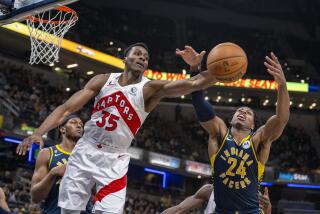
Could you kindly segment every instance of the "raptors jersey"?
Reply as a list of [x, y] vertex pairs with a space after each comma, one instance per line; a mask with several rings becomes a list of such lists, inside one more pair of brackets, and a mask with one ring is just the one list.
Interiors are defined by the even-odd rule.
[[150, 80], [145, 77], [138, 83], [125, 86], [121, 86], [118, 82], [121, 73], [112, 73], [107, 81], [100, 91], [100, 93], [96, 96], [91, 118], [85, 125], [83, 138], [87, 141], [95, 143], [99, 146], [103, 146], [107, 148], [109, 152], [126, 152], [133, 138], [145, 120], [148, 114], [145, 110], [143, 94], [143, 87]]

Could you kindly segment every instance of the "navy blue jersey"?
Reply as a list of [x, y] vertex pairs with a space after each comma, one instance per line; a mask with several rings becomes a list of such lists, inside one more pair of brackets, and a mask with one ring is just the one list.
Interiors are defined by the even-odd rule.
[[[59, 187], [62, 177], [57, 177], [48, 195], [48, 196], [42, 205], [42, 213], [45, 214], [61, 214], [61, 210], [58, 206]], [[49, 171], [53, 168], [64, 164], [67, 163], [69, 157], [71, 153], [65, 151], [58, 145], [54, 145], [56, 146], [49, 147], [50, 153], [50, 160], [48, 165], [48, 169]], [[86, 212], [81, 212], [81, 214], [90, 213], [91, 213], [91, 209]], [[90, 200], [87, 206], [87, 207], [87, 209], [90, 205]]]
[[229, 129], [217, 153], [210, 158], [213, 174], [213, 180], [216, 208], [216, 213], [231, 214], [244, 213], [249, 214], [256, 214], [260, 213], [259, 207], [258, 192], [260, 184], [264, 171], [264, 165], [259, 162], [256, 156], [254, 147], [252, 141], [252, 136], [251, 134], [246, 137], [239, 143], [234, 139]]

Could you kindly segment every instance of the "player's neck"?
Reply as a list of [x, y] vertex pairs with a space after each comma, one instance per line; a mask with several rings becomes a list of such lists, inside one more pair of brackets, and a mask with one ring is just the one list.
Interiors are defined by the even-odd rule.
[[231, 133], [234, 138], [238, 141], [240, 141], [245, 137], [249, 135], [251, 131], [250, 129], [244, 127], [240, 127], [232, 126], [231, 129]]
[[75, 146], [75, 142], [74, 141], [67, 138], [64, 138], [60, 144], [59, 145], [64, 151], [69, 152], [71, 153]]
[[135, 84], [141, 81], [142, 75], [137, 75], [139, 76], [134, 75], [134, 72], [133, 71], [125, 70], [124, 71], [120, 76], [118, 82], [121, 86], [127, 86], [125, 85]]

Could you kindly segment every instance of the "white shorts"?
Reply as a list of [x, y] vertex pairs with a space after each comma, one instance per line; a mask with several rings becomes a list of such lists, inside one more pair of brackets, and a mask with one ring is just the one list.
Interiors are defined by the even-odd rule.
[[59, 192], [59, 199], [58, 206], [70, 210], [85, 210], [86, 205], [92, 193], [92, 188], [95, 184], [97, 193], [94, 198], [94, 210], [102, 211], [110, 213], [122, 213], [124, 208], [126, 192], [127, 174], [130, 157], [129, 153], [112, 153], [106, 152], [107, 148], [86, 141], [85, 139], [81, 138], [78, 142], [71, 155], [69, 158], [65, 173], [61, 182]]

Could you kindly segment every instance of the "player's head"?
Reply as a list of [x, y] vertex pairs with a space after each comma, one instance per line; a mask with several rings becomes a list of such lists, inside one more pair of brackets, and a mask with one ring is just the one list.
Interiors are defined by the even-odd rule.
[[74, 142], [75, 143], [82, 137], [83, 133], [83, 123], [81, 119], [78, 116], [74, 115], [69, 115], [60, 126], [60, 130], [59, 130], [62, 137], [63, 138], [61, 139], [66, 138]]
[[255, 112], [250, 108], [245, 106], [241, 106], [243, 107], [238, 108], [234, 114], [231, 121], [231, 126], [241, 129], [247, 129], [254, 130], [255, 126]]
[[144, 72], [148, 67], [149, 57], [149, 51], [147, 45], [143, 43], [137, 43], [130, 45], [124, 52], [124, 59], [125, 69], [133, 72], [133, 74], [137, 75], [137, 76]]

